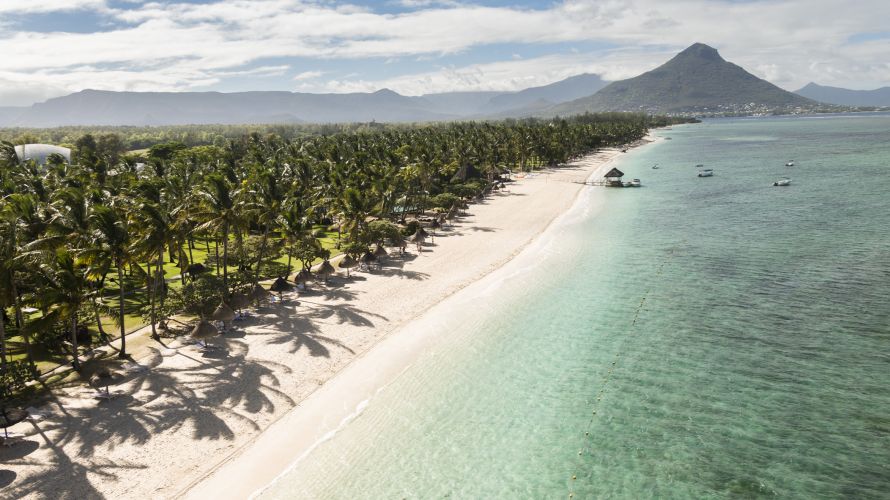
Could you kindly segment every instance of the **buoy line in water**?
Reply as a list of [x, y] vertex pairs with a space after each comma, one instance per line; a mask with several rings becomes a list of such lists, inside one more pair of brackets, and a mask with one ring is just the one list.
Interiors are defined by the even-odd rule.
[[[676, 251], [676, 247], [670, 249], [668, 256], [660, 264], [655, 274], [655, 278], [651, 283], [644, 293], [639, 304], [636, 308], [630, 325], [628, 331], [615, 354], [594, 401], [590, 416], [584, 431], [582, 447], [578, 450], [577, 457], [583, 457], [586, 452], [589, 456], [591, 453], [592, 443], [590, 437], [590, 430], [594, 420], [597, 416], [598, 405], [601, 401], [605, 393], [607, 385], [611, 379], [628, 338], [635, 333], [636, 323], [648, 297], [652, 290], [654, 283], [660, 280], [662, 274], [665, 267], [672, 259]], [[569, 489], [568, 498], [573, 499], [575, 494], [575, 483], [577, 479], [577, 472], [571, 476], [569, 483]], [[579, 463], [577, 470], [581, 468]], [[685, 239], [681, 245], [686, 243]]]

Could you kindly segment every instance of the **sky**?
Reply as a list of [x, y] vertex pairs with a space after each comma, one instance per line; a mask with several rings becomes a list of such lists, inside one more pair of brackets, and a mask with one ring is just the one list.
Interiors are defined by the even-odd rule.
[[885, 0], [563, 0], [557, 1], [465, 0], [0, 0], [0, 106], [23, 106], [85, 89], [144, 91], [213, 91], [279, 90], [309, 92], [364, 92], [388, 88], [408, 96], [451, 91], [497, 90], [508, 91], [551, 83], [579, 73], [596, 73], [608, 80], [624, 79], [656, 67], [690, 44], [700, 42], [716, 47], [724, 58], [790, 91], [811, 82], [864, 90], [890, 85], [890, 3]]

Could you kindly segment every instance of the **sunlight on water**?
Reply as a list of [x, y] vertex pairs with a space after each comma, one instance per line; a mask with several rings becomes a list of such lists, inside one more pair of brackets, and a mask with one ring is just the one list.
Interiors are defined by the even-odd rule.
[[[595, 217], [571, 217], [550, 235], [555, 243], [540, 255], [540, 265], [514, 276], [486, 298], [468, 302], [442, 326], [450, 335], [376, 397], [361, 415], [265, 492], [263, 498], [568, 498], [784, 498], [886, 498], [890, 485], [890, 203], [890, 116], [864, 118], [720, 120], [658, 132], [673, 139], [627, 154], [620, 168], [645, 184], [640, 190], [608, 190], [606, 209]], [[697, 178], [694, 165], [703, 163], [716, 171], [714, 178]], [[790, 187], [771, 187], [783, 175], [794, 179]]]

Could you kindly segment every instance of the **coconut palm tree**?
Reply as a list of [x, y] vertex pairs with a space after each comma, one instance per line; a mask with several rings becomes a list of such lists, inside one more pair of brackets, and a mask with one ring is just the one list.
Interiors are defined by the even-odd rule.
[[117, 275], [119, 304], [117, 322], [119, 326], [121, 346], [118, 357], [126, 358], [125, 303], [125, 296], [124, 267], [132, 262], [132, 254], [130, 231], [125, 216], [119, 208], [113, 208], [109, 206], [100, 205], [93, 208], [90, 220], [92, 228], [93, 244], [80, 252], [80, 256], [84, 261], [92, 266], [92, 274], [97, 277], [104, 276], [110, 268], [115, 270]]
[[73, 366], [76, 371], [80, 371], [80, 364], [78, 354], [78, 340], [77, 335], [79, 328], [78, 315], [84, 303], [88, 302], [90, 291], [88, 266], [81, 262], [77, 261], [72, 253], [66, 249], [60, 248], [41, 261], [37, 270], [40, 281], [40, 299], [44, 308], [50, 311], [47, 315], [35, 321], [35, 328], [47, 328], [60, 321], [67, 321], [70, 328], [70, 339], [72, 348]]
[[238, 191], [232, 189], [228, 180], [219, 174], [210, 174], [205, 179], [205, 183], [198, 188], [198, 195], [202, 198], [203, 206], [198, 209], [197, 218], [204, 221], [195, 229], [200, 230], [208, 229], [215, 231], [221, 240], [223, 245], [222, 268], [225, 293], [229, 293], [228, 278], [228, 252], [230, 232], [239, 220], [238, 207], [234, 198]]

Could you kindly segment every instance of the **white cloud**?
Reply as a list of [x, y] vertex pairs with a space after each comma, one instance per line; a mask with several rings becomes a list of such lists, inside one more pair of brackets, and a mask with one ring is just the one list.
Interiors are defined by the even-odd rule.
[[38, 13], [79, 10], [96, 9], [105, 7], [105, 0], [3, 0], [0, 4], [0, 14], [23, 13]]
[[[134, 3], [128, 8], [110, 8], [104, 0], [0, 0], [0, 13], [93, 9], [123, 23], [114, 29], [93, 33], [63, 33], [9, 32], [8, 20], [0, 44], [5, 64], [0, 76], [8, 81], [29, 82], [33, 95], [52, 95], [84, 88], [182, 90], [208, 86], [232, 76], [281, 76], [288, 70], [282, 64], [243, 70], [266, 60], [379, 58], [397, 68], [400, 61], [430, 61], [443, 54], [455, 54], [492, 44], [596, 43], [619, 48], [591, 53], [567, 51], [540, 57], [512, 61], [508, 51], [502, 62], [446, 68], [380, 79], [340, 77], [323, 85], [310, 69], [295, 77], [300, 87], [326, 91], [371, 90], [384, 86], [408, 93], [481, 88], [511, 90], [531, 84], [541, 84], [582, 71], [600, 72], [611, 78], [630, 76], [666, 60], [669, 55], [697, 40], [719, 48], [724, 57], [786, 88], [795, 88], [809, 81], [860, 88], [890, 84], [887, 39], [848, 44], [851, 34], [886, 31], [886, 19], [890, 18], [890, 2], [870, 0], [850, 4], [839, 0], [784, 0], [777, 2], [735, 2], [704, 0], [567, 0], [538, 9], [482, 6], [448, 1], [401, 0], [411, 10], [398, 14], [382, 14], [364, 7], [336, 2], [305, 0], [223, 0], [202, 4], [167, 2]], [[0, 105], [11, 103], [0, 94]]]
[[300, 73], [293, 77], [293, 80], [298, 81], [309, 80], [313, 80], [323, 76], [324, 72], [320, 71], [306, 71]]

